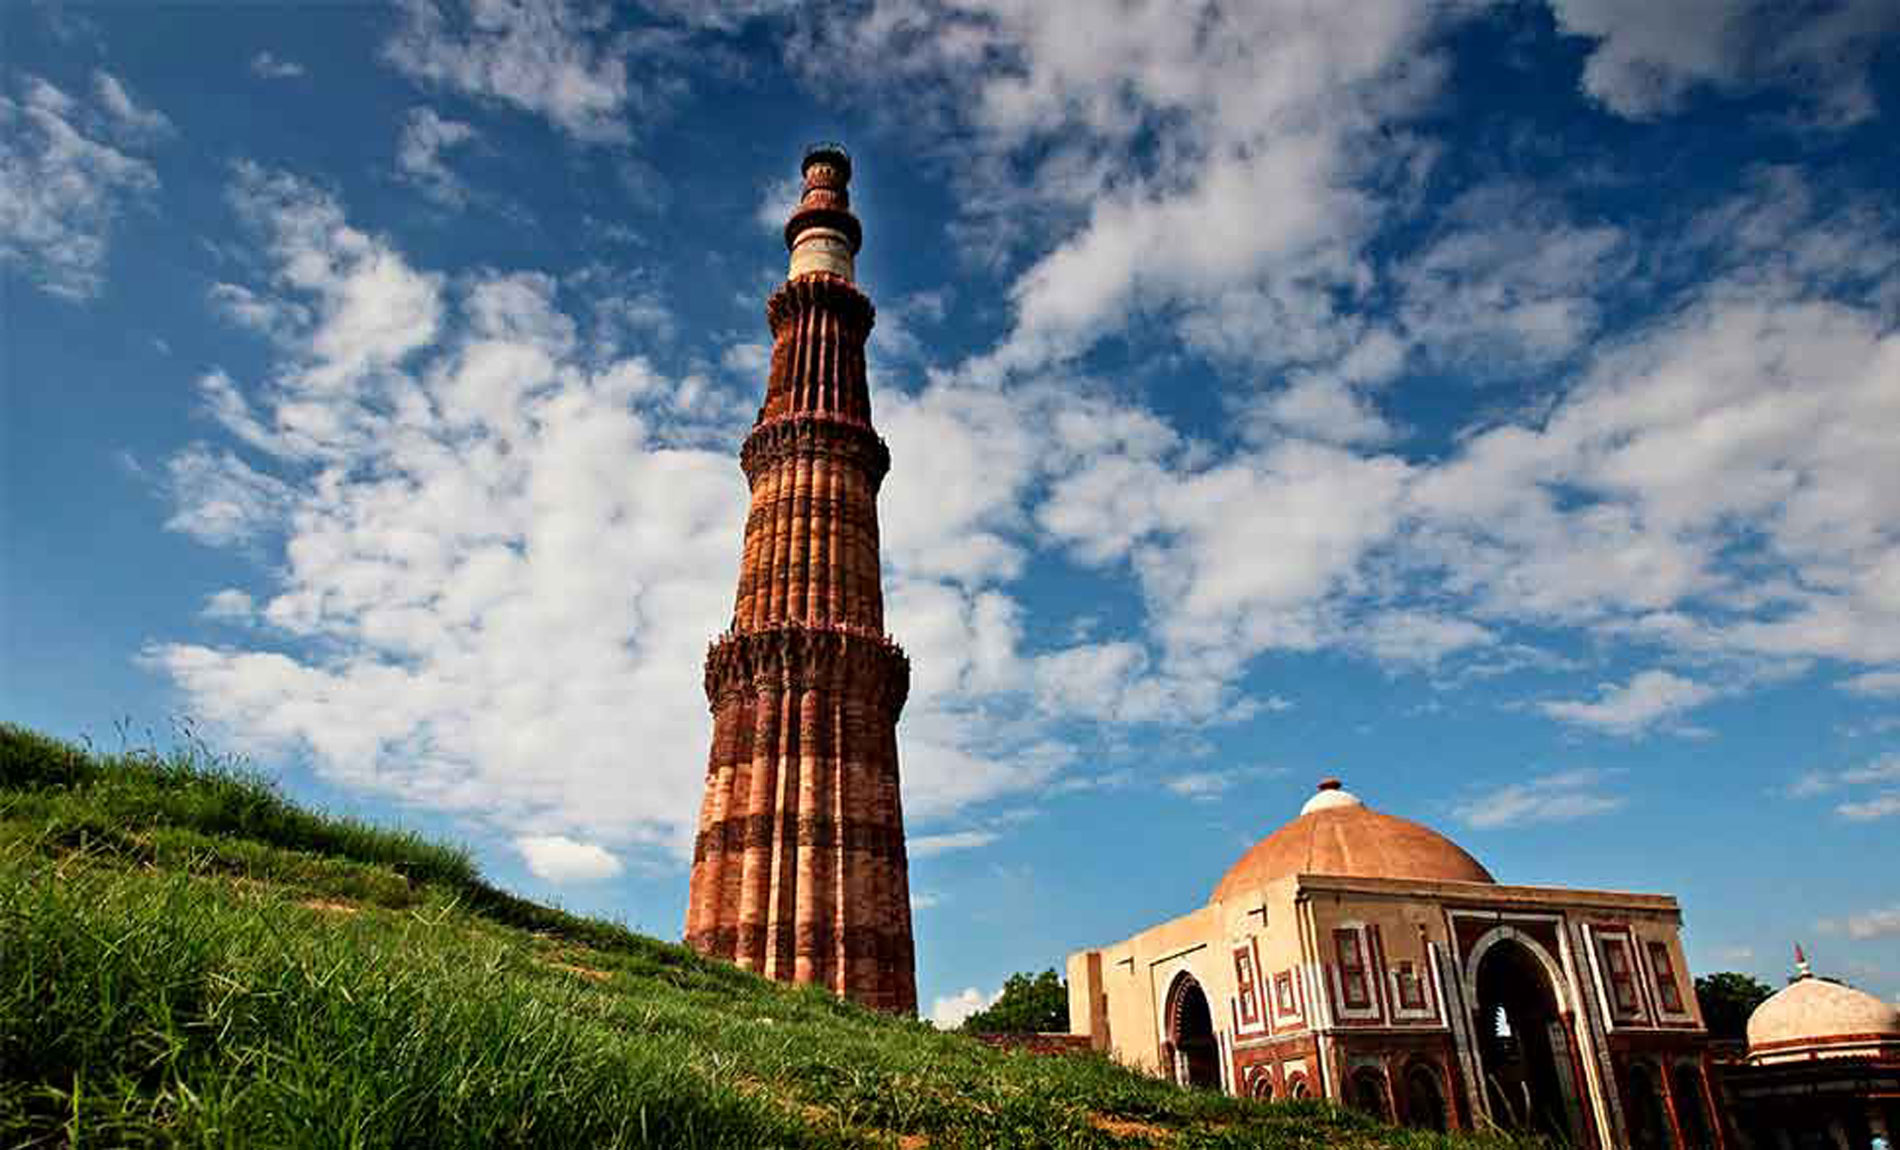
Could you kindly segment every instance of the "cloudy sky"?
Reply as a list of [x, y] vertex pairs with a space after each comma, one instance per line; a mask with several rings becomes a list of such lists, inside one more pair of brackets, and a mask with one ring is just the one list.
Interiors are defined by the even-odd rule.
[[730, 614], [746, 495], [735, 455], [764, 386], [764, 297], [784, 274], [781, 224], [806, 142], [841, 138], [857, 158], [876, 417], [896, 460], [881, 502], [891, 629], [911, 653], [916, 683], [900, 729], [923, 999], [954, 1015], [1004, 980], [1198, 905], [1244, 847], [1291, 816], [1320, 776], [1455, 836], [1505, 881], [1671, 892], [1683, 900], [1692, 966], [1782, 977], [1797, 939], [1826, 972], [1900, 996], [1900, 8], [1885, 0], [1216, 3], [1001, 0], [584, 4], [411, 0], [388, 7], [6, 5], [1, 95], [0, 712], [101, 746], [168, 740], [181, 716], [314, 802], [467, 840], [501, 882], [676, 938], [709, 729], [699, 662]]

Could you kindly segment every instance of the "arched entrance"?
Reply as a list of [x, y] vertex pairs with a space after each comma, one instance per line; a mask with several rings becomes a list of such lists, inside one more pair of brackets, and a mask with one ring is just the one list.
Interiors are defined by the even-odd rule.
[[1441, 1132], [1447, 1129], [1446, 1109], [1440, 1073], [1434, 1065], [1424, 1062], [1413, 1062], [1406, 1070], [1404, 1076], [1405, 1117], [1407, 1126]]
[[1173, 1053], [1173, 1078], [1180, 1085], [1196, 1088], [1218, 1089], [1220, 1085], [1218, 1044], [1215, 1037], [1210, 1006], [1202, 987], [1191, 975], [1182, 972], [1171, 986], [1166, 1005], [1169, 1044]]
[[1375, 1068], [1362, 1067], [1353, 1073], [1350, 1079], [1351, 1087], [1350, 1102], [1355, 1109], [1382, 1121], [1390, 1121], [1385, 1075]]
[[1571, 1111], [1576, 1089], [1570, 1070], [1569, 1042], [1553, 986], [1542, 962], [1518, 939], [1507, 937], [1495, 940], [1481, 955], [1476, 978], [1477, 1015], [1474, 1021], [1487, 1103], [1492, 1120], [1503, 1129], [1543, 1134], [1566, 1144], [1578, 1138]]

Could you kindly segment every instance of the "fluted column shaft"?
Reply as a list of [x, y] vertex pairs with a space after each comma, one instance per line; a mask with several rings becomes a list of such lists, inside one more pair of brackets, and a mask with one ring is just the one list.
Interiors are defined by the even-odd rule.
[[806, 162], [806, 196], [787, 230], [794, 274], [767, 302], [773, 345], [766, 396], [740, 459], [752, 491], [731, 628], [709, 650], [705, 676], [713, 729], [686, 922], [686, 940], [697, 949], [781, 980], [822, 985], [879, 1009], [915, 1012], [914, 964], [895, 728], [908, 689], [909, 661], [884, 632], [876, 496], [891, 461], [872, 425], [864, 352], [875, 309], [847, 278], [857, 228], [837, 165], [825, 155]]

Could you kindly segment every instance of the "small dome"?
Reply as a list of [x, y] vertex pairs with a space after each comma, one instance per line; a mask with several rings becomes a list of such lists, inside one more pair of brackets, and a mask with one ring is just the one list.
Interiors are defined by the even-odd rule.
[[1300, 814], [1305, 815], [1322, 810], [1351, 806], [1364, 806], [1357, 796], [1342, 789], [1342, 782], [1336, 778], [1326, 778], [1319, 783], [1316, 793], [1303, 804]]
[[1216, 901], [1294, 873], [1488, 883], [1496, 882], [1478, 861], [1449, 839], [1424, 825], [1373, 810], [1331, 778], [1324, 780], [1297, 817], [1251, 847], [1223, 877], [1212, 895]]
[[1900, 1043], [1900, 1009], [1871, 994], [1826, 979], [1804, 976], [1766, 999], [1749, 1017], [1746, 1028], [1751, 1060], [1800, 1056], [1832, 1046]]

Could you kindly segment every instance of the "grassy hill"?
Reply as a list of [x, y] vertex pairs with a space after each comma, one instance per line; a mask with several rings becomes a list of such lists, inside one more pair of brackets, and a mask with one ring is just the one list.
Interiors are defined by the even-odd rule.
[[781, 987], [672, 945], [522, 900], [485, 883], [467, 854], [413, 835], [299, 809], [263, 782], [201, 752], [94, 754], [0, 723], [0, 1146], [623, 1146], [1480, 1147], [1506, 1143], [1401, 1132], [1316, 1103], [1260, 1104], [1178, 1089], [1095, 1058], [1044, 1058], [1000, 1052], [915, 1021], [879, 1017], [820, 992]]

